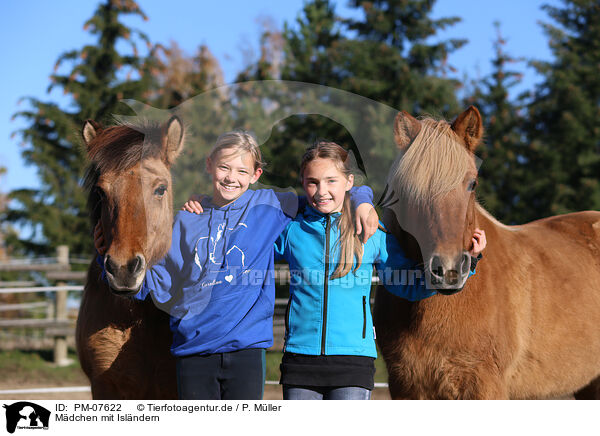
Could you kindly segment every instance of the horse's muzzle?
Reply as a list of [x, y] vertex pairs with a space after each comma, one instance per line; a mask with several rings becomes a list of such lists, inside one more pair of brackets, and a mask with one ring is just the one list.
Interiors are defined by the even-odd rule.
[[439, 293], [443, 295], [453, 295], [461, 291], [465, 284], [469, 274], [469, 270], [471, 262], [469, 253], [464, 252], [454, 261], [450, 261], [437, 254], [432, 255], [429, 261], [429, 277], [430, 281], [429, 286], [434, 289]]
[[125, 265], [120, 265], [110, 256], [106, 254], [105, 261], [105, 271], [109, 286], [113, 294], [124, 297], [130, 297], [139, 292], [145, 277], [146, 264], [144, 256], [138, 255], [127, 261]]
[[461, 287], [457, 289], [435, 289], [437, 293], [441, 294], [445, 296], [450, 296], [459, 293], [461, 290], [462, 292], [463, 287]]
[[135, 290], [125, 289], [115, 289], [109, 286], [110, 289], [113, 294], [119, 296], [119, 297], [130, 298], [132, 297], [139, 292], [141, 288], [133, 289]]

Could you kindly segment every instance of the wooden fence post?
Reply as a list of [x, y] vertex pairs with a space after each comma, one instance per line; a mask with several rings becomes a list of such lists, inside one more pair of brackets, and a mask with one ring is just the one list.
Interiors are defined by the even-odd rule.
[[[67, 336], [55, 336], [54, 341], [54, 363], [58, 366], [65, 366], [71, 363], [67, 356]], [[55, 308], [54, 312], [56, 323], [64, 323], [68, 321], [67, 306], [67, 291], [61, 291], [63, 290], [55, 292]], [[62, 266], [61, 270], [69, 270], [69, 250], [68, 246], [62, 245], [57, 247], [57, 255], [58, 263]], [[64, 286], [66, 282], [58, 282], [56, 286]]]

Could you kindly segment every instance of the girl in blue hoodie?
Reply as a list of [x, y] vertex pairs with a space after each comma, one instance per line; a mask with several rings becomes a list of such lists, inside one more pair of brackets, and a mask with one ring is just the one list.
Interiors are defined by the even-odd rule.
[[[284, 399], [369, 399], [374, 382], [376, 352], [369, 300], [374, 264], [377, 268], [387, 289], [396, 295], [412, 301], [431, 297], [436, 292], [426, 288], [421, 270], [407, 258], [393, 236], [379, 230], [364, 244], [356, 237], [348, 193], [353, 185], [353, 177], [348, 162], [348, 152], [335, 143], [319, 142], [307, 150], [303, 158], [300, 171], [308, 205], [287, 226], [276, 242], [276, 257], [284, 258], [290, 265], [290, 297], [286, 314], [286, 335], [281, 371]], [[486, 245], [484, 232], [477, 229], [474, 236], [474, 247], [470, 255], [477, 256]], [[390, 276], [397, 270], [408, 270], [406, 283], [394, 283]], [[472, 273], [476, 263], [475, 259], [472, 263]]]
[[[298, 211], [298, 199], [294, 193], [279, 193], [269, 189], [248, 190], [249, 186], [257, 181], [262, 173], [262, 157], [255, 139], [246, 132], [230, 132], [220, 136], [206, 162], [212, 180], [213, 196], [202, 201], [203, 214], [180, 212], [175, 216], [171, 247], [166, 257], [147, 271], [144, 283], [135, 298], [142, 300], [150, 296], [158, 307], [170, 314], [170, 326], [173, 333], [172, 353], [176, 358], [177, 384], [180, 399], [205, 399], [258, 400], [262, 398], [265, 373], [265, 349], [273, 345], [272, 322], [275, 291], [273, 274], [274, 260], [273, 243]], [[365, 186], [355, 193], [356, 203], [371, 202], [373, 192]], [[101, 254], [104, 250], [101, 230], [96, 228], [96, 246]], [[357, 208], [366, 224], [372, 204]], [[364, 226], [364, 236], [368, 236], [369, 228]]]

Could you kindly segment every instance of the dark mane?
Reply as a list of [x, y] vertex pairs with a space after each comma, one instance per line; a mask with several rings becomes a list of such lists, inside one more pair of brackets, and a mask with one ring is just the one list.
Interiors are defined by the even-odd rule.
[[95, 188], [101, 174], [112, 171], [121, 172], [134, 166], [144, 159], [157, 157], [161, 156], [162, 127], [158, 124], [149, 122], [139, 125], [118, 125], [109, 127], [100, 131], [97, 137], [92, 140], [88, 146], [87, 151], [90, 164], [86, 170], [83, 181], [83, 186], [88, 195], [87, 206], [93, 228], [100, 217], [100, 204], [102, 199], [100, 194]]

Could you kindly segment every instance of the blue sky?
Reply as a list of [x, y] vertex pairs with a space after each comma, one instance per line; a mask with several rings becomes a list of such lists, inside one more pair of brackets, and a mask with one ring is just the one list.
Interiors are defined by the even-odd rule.
[[[11, 121], [11, 116], [25, 105], [17, 106], [19, 98], [27, 96], [68, 104], [60, 91], [46, 93], [54, 63], [60, 54], [71, 49], [78, 49], [94, 40], [83, 31], [83, 22], [93, 14], [98, 2], [94, 0], [61, 0], [52, 2], [24, 0], [5, 4], [0, 19], [0, 36], [3, 43], [3, 67], [0, 71], [1, 96], [0, 115], [0, 164], [9, 170], [0, 180], [0, 191], [4, 192], [23, 187], [34, 187], [38, 185], [35, 168], [25, 167], [20, 155], [19, 136], [11, 137], [11, 133], [23, 126], [22, 120]], [[261, 17], [270, 17], [280, 28], [284, 21], [293, 22], [302, 8], [303, 0], [274, 1], [270, 0], [227, 0], [218, 2], [173, 0], [138, 0], [149, 20], [145, 22], [137, 18], [129, 19], [127, 23], [145, 32], [153, 42], [177, 41], [181, 48], [191, 54], [201, 44], [206, 44], [221, 63], [226, 81], [230, 82], [244, 65], [242, 52], [249, 48], [257, 49], [260, 29], [258, 21]], [[503, 36], [508, 40], [506, 49], [511, 56], [541, 59], [551, 59], [546, 40], [538, 21], [549, 22], [549, 17], [539, 8], [543, 4], [559, 4], [558, 0], [437, 0], [433, 17], [460, 16], [463, 21], [440, 34], [440, 38], [465, 38], [470, 42], [450, 57], [449, 62], [458, 70], [455, 76], [461, 79], [467, 74], [471, 79], [488, 74], [494, 53], [492, 45], [496, 32], [492, 22], [500, 21]], [[523, 64], [515, 66], [526, 74], [521, 89], [530, 89], [538, 79], [532, 71]], [[336, 10], [343, 17], [356, 12], [345, 7], [347, 1], [338, 1]]]

